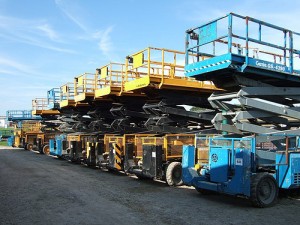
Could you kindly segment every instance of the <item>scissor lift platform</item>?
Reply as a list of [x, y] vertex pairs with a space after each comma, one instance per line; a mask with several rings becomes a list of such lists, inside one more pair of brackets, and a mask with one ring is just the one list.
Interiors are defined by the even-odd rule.
[[264, 86], [269, 85], [285, 87], [286, 86], [299, 86], [300, 80], [299, 61], [297, 61], [300, 51], [296, 49], [296, 43], [300, 41], [300, 34], [278, 26], [252, 18], [231, 13], [227, 15], [209, 22], [201, 26], [186, 31], [186, 58], [185, 75], [188, 77], [193, 77], [199, 80], [212, 80], [218, 87], [230, 89], [240, 85], [249, 86]]
[[60, 87], [60, 107], [61, 109], [65, 108], [69, 108], [80, 107], [88, 106], [88, 104], [86, 103], [76, 102], [75, 99], [74, 83], [70, 82], [67, 83]]
[[37, 116], [33, 115], [32, 110], [8, 110], [6, 113], [6, 120], [9, 121], [15, 121], [32, 120], [40, 120], [43, 119], [39, 116]]
[[181, 90], [189, 92], [194, 91], [208, 92], [210, 93], [217, 89], [212, 82], [201, 82], [184, 76], [184, 52], [174, 50], [159, 48], [149, 47], [126, 57], [126, 69], [124, 89], [125, 92], [132, 91], [138, 92], [145, 91], [142, 89], [148, 88], [176, 90], [180, 91]]
[[74, 98], [75, 102], [86, 102], [90, 101], [94, 99], [95, 91], [95, 84], [96, 74], [90, 73], [85, 73], [77, 77], [75, 77], [74, 82]]
[[38, 115], [42, 117], [46, 117], [60, 115], [60, 114], [59, 110], [55, 109], [49, 109], [48, 106], [48, 99], [46, 98], [36, 98], [32, 100], [32, 115]]
[[47, 91], [47, 107], [48, 109], [57, 110], [55, 109], [59, 110], [60, 109], [59, 104], [60, 106], [60, 89], [58, 88], [53, 88]]
[[125, 81], [135, 79], [134, 74], [128, 74], [128, 78], [126, 80], [125, 77], [125, 68], [126, 70], [125, 64], [121, 63], [120, 63], [113, 62], [101, 67], [96, 70], [97, 77], [96, 78], [96, 82], [95, 99], [103, 99], [104, 97], [117, 96], [125, 95], [132, 96], [140, 96], [130, 91], [126, 92], [124, 92], [124, 85]]

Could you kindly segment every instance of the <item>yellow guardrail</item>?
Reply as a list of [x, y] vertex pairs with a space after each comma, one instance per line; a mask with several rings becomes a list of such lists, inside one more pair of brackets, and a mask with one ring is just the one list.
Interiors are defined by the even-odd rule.
[[42, 110], [46, 110], [48, 105], [47, 105], [48, 103], [46, 98], [36, 98], [32, 100], [32, 111]]
[[127, 56], [126, 61], [126, 68], [124, 90], [125, 92], [137, 90], [150, 86], [158, 89], [165, 88], [174, 89], [174, 88], [187, 90], [204, 89], [210, 90], [212, 91], [217, 89], [212, 82], [206, 81], [204, 82], [198, 81], [192, 78], [185, 77], [184, 73], [185, 59], [185, 53], [180, 51], [173, 50], [161, 48], [148, 47], [148, 48], [142, 50], [129, 56]]
[[74, 83], [68, 82], [60, 87], [60, 106], [61, 108], [64, 107], [71, 105], [73, 105], [75, 103], [74, 98]]
[[117, 95], [119, 95], [122, 90], [125, 73], [125, 64], [112, 62], [108, 64], [97, 69], [96, 70], [96, 74], [95, 81], [96, 85], [95, 96], [96, 98], [101, 97], [112, 94]]
[[[144, 137], [140, 138], [140, 143], [137, 145], [160, 145], [163, 147], [164, 155], [165, 160], [172, 158], [181, 158], [182, 156], [182, 146], [185, 145], [190, 145], [188, 144], [194, 145], [195, 143], [195, 134], [168, 134], [162, 137]], [[141, 148], [139, 152], [138, 150], [138, 158], [142, 158], [142, 150]]]
[[90, 73], [85, 73], [75, 78], [74, 79], [74, 99], [77, 103], [78, 102], [86, 100], [86, 98], [90, 97], [94, 97], [95, 91], [95, 80], [96, 74]]

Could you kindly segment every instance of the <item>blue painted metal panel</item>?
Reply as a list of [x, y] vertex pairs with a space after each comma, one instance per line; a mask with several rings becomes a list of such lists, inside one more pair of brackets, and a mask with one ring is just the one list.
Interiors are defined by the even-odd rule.
[[9, 121], [14, 121], [31, 120], [41, 120], [41, 117], [39, 116], [33, 116], [32, 114], [32, 110], [8, 110], [6, 113], [6, 120]]
[[50, 90], [47, 93], [48, 108], [51, 109], [58, 109], [59, 107], [60, 91], [58, 88], [54, 88]]
[[299, 152], [295, 153], [296, 152], [292, 153], [289, 154], [288, 165], [286, 162], [286, 154], [283, 152], [278, 152], [276, 155], [276, 177], [278, 184], [280, 188], [288, 189], [293, 188], [299, 188], [300, 186], [300, 154]]
[[50, 154], [56, 156], [62, 156], [63, 154], [63, 142], [66, 138], [66, 135], [64, 134], [60, 134], [62, 135], [58, 135], [55, 137], [55, 141], [54, 139], [51, 139], [49, 140]]
[[233, 174], [232, 172], [233, 175], [229, 182], [223, 186], [224, 188], [224, 192], [228, 194], [234, 194], [232, 195], [241, 194], [249, 197], [250, 193], [251, 175], [252, 175], [251, 170], [251, 149], [235, 149], [234, 165]]
[[10, 136], [7, 140], [7, 142], [8, 146], [13, 146], [14, 142], [14, 136]]
[[267, 61], [251, 58], [249, 57], [248, 65], [244, 65], [246, 66], [250, 66], [255, 67], [262, 69], [270, 70], [279, 72], [283, 72], [287, 73], [289, 72], [289, 68], [288, 67], [281, 64], [274, 63]]
[[56, 141], [56, 155], [58, 156], [62, 156], [62, 141], [63, 140], [59, 139], [57, 140]]
[[185, 145], [183, 146], [182, 163], [182, 174], [183, 172], [182, 178], [184, 183], [190, 185], [191, 182], [193, 178], [192, 174], [190, 172], [190, 168], [193, 168], [195, 164], [195, 146], [189, 145]]
[[199, 28], [199, 44], [202, 45], [209, 43], [217, 39], [217, 23], [216, 21]]
[[[298, 54], [300, 54], [300, 50], [294, 48], [294, 42], [300, 35], [298, 32], [294, 32], [284, 28], [249, 17], [240, 16], [236, 14], [231, 13], [223, 17], [217, 19], [195, 28], [187, 30], [186, 41], [186, 76], [196, 76], [200, 74], [206, 73], [223, 69], [229, 67], [219, 66], [208, 69], [203, 67], [200, 56], [204, 54], [216, 57], [221, 54], [223, 54], [225, 45], [228, 47], [227, 53], [237, 52], [246, 57], [244, 68], [251, 66], [255, 67], [258, 70], [243, 70], [240, 72], [244, 72], [258, 74], [262, 76], [271, 76], [272, 74], [264, 74], [263, 71], [267, 70], [271, 70], [273, 75], [277, 74], [281, 76], [281, 78], [287, 74], [295, 75], [299, 72], [294, 69], [294, 61]], [[283, 38], [280, 36], [277, 36], [283, 40], [276, 43], [269, 39], [264, 36], [265, 29], [273, 35], [284, 34]], [[235, 26], [237, 26], [234, 18], [238, 18], [245, 21], [243, 28], [246, 30], [238, 34], [236, 32]], [[266, 61], [249, 58], [250, 50], [254, 49], [258, 45], [259, 51], [254, 52], [262, 59], [267, 60]], [[217, 42], [221, 45], [214, 45], [211, 49], [204, 46], [213, 41]], [[257, 26], [258, 29], [249, 29], [249, 21]], [[236, 43], [245, 43], [245, 49], [241, 52], [241, 45]], [[276, 60], [280, 60], [283, 59], [283, 64], [276, 63]], [[198, 41], [193, 43], [193, 41], [198, 34]], [[287, 75], [286, 79], [292, 80]], [[203, 61], [208, 61], [212, 59], [206, 59]], [[227, 21], [222, 19], [227, 17]], [[252, 33], [257, 31], [257, 35]], [[232, 39], [234, 36], [234, 42]], [[268, 56], [274, 56], [271, 58]]]
[[50, 139], [49, 141], [49, 145], [50, 153], [51, 155], [55, 155], [55, 149], [56, 151], [55, 146], [55, 140], [54, 139]]
[[187, 76], [189, 77], [214, 71], [219, 70], [226, 68], [227, 68], [231, 65], [232, 61], [232, 54], [228, 53], [230, 54], [227, 54], [219, 56], [202, 61], [195, 63], [186, 65], [185, 68], [185, 76]]
[[224, 182], [228, 181], [228, 175], [230, 162], [229, 161], [229, 150], [228, 148], [224, 148], [212, 147], [214, 148], [210, 148], [209, 156], [210, 172], [210, 181], [215, 182]]

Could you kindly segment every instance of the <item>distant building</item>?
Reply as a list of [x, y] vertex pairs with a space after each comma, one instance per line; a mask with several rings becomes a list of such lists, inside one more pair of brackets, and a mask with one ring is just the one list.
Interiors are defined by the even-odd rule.
[[0, 127], [7, 127], [6, 120], [6, 116], [0, 116]]

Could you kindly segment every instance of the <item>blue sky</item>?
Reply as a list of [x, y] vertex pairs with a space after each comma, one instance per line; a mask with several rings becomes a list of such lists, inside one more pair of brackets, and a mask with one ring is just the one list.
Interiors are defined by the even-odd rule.
[[298, 13], [300, 8], [300, 2], [295, 0], [291, 1], [267, 0], [231, 0], [146, 0], [0, 0], [0, 115], [5, 115], [6, 110], [15, 109], [31, 109], [31, 100], [37, 97], [46, 97], [47, 90], [73, 80], [74, 77], [85, 72], [94, 72], [96, 68], [105, 65], [111, 61], [120, 62], [125, 62], [125, 57], [148, 46], [159, 47], [180, 50], [184, 51], [184, 39], [186, 30], [223, 15], [232, 12], [253, 17], [300, 32]]

